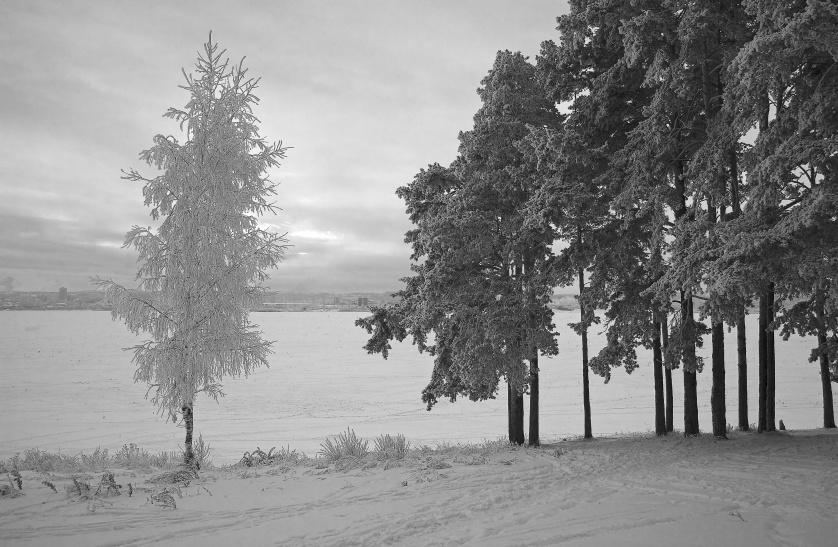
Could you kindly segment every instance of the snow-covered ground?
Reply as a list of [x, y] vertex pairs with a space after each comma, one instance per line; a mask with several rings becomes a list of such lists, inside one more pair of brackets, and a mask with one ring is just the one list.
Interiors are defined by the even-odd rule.
[[[195, 428], [211, 446], [215, 463], [231, 463], [257, 447], [287, 446], [314, 455], [325, 439], [351, 427], [360, 437], [372, 438], [382, 434], [404, 434], [415, 446], [493, 440], [506, 435], [505, 389], [497, 400], [476, 403], [469, 401], [443, 402], [427, 413], [419, 395], [431, 376], [432, 358], [419, 354], [409, 342], [396, 345], [388, 361], [364, 353], [365, 332], [353, 326], [357, 313], [256, 313], [251, 318], [262, 327], [267, 339], [276, 340], [270, 368], [257, 370], [251, 377], [224, 381], [226, 395], [218, 404], [202, 396], [196, 403]], [[74, 454], [101, 446], [113, 452], [130, 442], [153, 452], [179, 449], [184, 432], [166, 421], [145, 398], [146, 386], [134, 383], [130, 352], [121, 351], [138, 340], [120, 323], [111, 321], [109, 313], [89, 311], [0, 312], [0, 432], [0, 461], [31, 448]], [[541, 393], [541, 438], [551, 441], [582, 434], [581, 341], [565, 324], [577, 320], [577, 312], [559, 312], [554, 320], [560, 330], [560, 356], [542, 360]], [[594, 435], [600, 436], [654, 430], [654, 410], [650, 352], [640, 354], [640, 368], [630, 376], [617, 369], [608, 385], [597, 376], [591, 378]], [[794, 337], [785, 343], [777, 336], [777, 416], [791, 429], [813, 429], [823, 425], [818, 366], [806, 361], [814, 341]], [[727, 335], [727, 392], [728, 422], [736, 424], [737, 387], [735, 333]], [[749, 316], [750, 422], [757, 421], [756, 316]], [[710, 366], [698, 377], [701, 429], [710, 429]], [[682, 428], [681, 375], [677, 370], [673, 376], [675, 387], [675, 428]], [[591, 353], [600, 349], [603, 338], [592, 333]]]
[[[838, 528], [834, 510], [838, 504], [838, 432], [821, 430], [776, 432], [771, 434], [734, 433], [729, 441], [715, 441], [709, 434], [698, 438], [635, 436], [588, 441], [574, 440], [534, 449], [495, 446], [445, 449], [430, 453], [416, 451], [390, 468], [373, 460], [345, 471], [312, 463], [203, 471], [200, 478], [178, 488], [147, 482], [152, 473], [113, 470], [122, 495], [85, 499], [64, 492], [71, 480], [67, 473], [23, 473], [23, 496], [0, 499], [0, 545], [192, 545], [371, 546], [375, 545], [572, 546], [835, 546]], [[177, 508], [167, 508], [150, 502], [150, 497], [168, 488]], [[82, 476], [96, 489], [102, 472]], [[50, 481], [58, 492], [53, 492], [42, 480]], [[134, 495], [126, 493], [130, 481]]]

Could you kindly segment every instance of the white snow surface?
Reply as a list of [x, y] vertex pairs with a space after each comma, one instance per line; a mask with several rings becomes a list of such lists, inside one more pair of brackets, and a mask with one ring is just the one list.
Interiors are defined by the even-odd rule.
[[[279, 465], [202, 471], [201, 477], [177, 488], [146, 482], [154, 473], [115, 470], [115, 481], [123, 486], [121, 495], [87, 500], [64, 492], [71, 479], [67, 474], [23, 472], [23, 496], [0, 499], [0, 545], [145, 545], [212, 546], [216, 545], [343, 546], [407, 545], [532, 546], [823, 546], [834, 545], [838, 532], [835, 515], [838, 492], [838, 433], [823, 431], [732, 434], [730, 441], [716, 441], [709, 435], [688, 438], [643, 436], [567, 441], [536, 449], [502, 447], [499, 443], [487, 450], [460, 447], [429, 452], [415, 451], [391, 467], [380, 461], [340, 471], [335, 466]], [[167, 508], [150, 502], [150, 497], [165, 488], [171, 492], [177, 508]], [[89, 473], [86, 478], [95, 489], [100, 473]], [[39, 481], [47, 479], [57, 487], [57, 494]], [[126, 494], [128, 482], [133, 483], [133, 497]]]
[[[253, 314], [268, 338], [277, 340], [271, 366], [243, 379], [225, 381], [227, 396], [217, 404], [202, 397], [196, 406], [196, 429], [212, 447], [215, 464], [235, 463], [244, 451], [283, 445], [314, 455], [324, 440], [350, 427], [367, 440], [384, 433], [405, 435], [415, 449], [403, 460], [386, 462], [371, 456], [354, 466], [324, 465], [323, 459], [258, 467], [224, 466], [202, 470], [199, 478], [177, 488], [148, 482], [160, 470], [112, 469], [122, 495], [84, 499], [64, 491], [72, 482], [71, 472], [22, 472], [23, 496], [0, 498], [0, 545], [253, 545], [372, 546], [376, 545], [571, 546], [835, 545], [838, 537], [838, 431], [823, 429], [818, 368], [807, 360], [813, 340], [777, 341], [777, 416], [791, 429], [767, 434], [732, 432], [729, 441], [716, 441], [711, 435], [654, 437], [650, 354], [640, 353], [641, 367], [630, 376], [617, 369], [609, 385], [592, 376], [594, 441], [576, 437], [582, 431], [580, 340], [563, 325], [576, 319], [576, 313], [559, 313], [561, 355], [542, 361], [542, 448], [520, 448], [481, 440], [502, 438], [506, 427], [506, 401], [444, 403], [427, 413], [419, 396], [430, 375], [432, 362], [408, 344], [397, 344], [388, 362], [361, 350], [366, 333], [352, 326], [357, 313]], [[102, 311], [0, 313], [0, 461], [31, 448], [73, 454], [135, 443], [149, 451], [178, 450], [184, 431], [165, 421], [144, 398], [146, 387], [132, 383], [131, 353], [120, 351], [138, 340]], [[728, 335], [727, 420], [736, 424], [735, 342]], [[756, 318], [749, 317], [751, 421], [756, 421]], [[709, 429], [709, 367], [698, 379], [702, 429]], [[675, 426], [681, 426], [681, 374], [675, 371]], [[165, 487], [172, 494], [176, 509], [150, 503]], [[104, 469], [75, 475], [96, 488]], [[603, 338], [592, 336], [592, 352], [598, 350]]]
[[[495, 440], [506, 435], [506, 405], [505, 388], [496, 400], [441, 402], [429, 413], [421, 400], [421, 391], [430, 379], [433, 359], [408, 343], [396, 344], [388, 361], [361, 349], [368, 335], [353, 325], [358, 313], [253, 313], [251, 319], [260, 325], [266, 339], [276, 341], [269, 368], [260, 368], [248, 378], [224, 379], [225, 396], [217, 403], [201, 395], [195, 405], [195, 429], [211, 447], [214, 463], [235, 463], [245, 451], [287, 446], [313, 456], [327, 438], [351, 428], [361, 437], [371, 439], [382, 434], [403, 434], [415, 446]], [[151, 452], [180, 450], [184, 431], [162, 417], [145, 397], [147, 386], [133, 383], [132, 352], [121, 350], [143, 340], [130, 334], [122, 323], [112, 321], [108, 313], [92, 311], [18, 311], [0, 313], [0, 432], [0, 461], [31, 448], [73, 454], [101, 447], [112, 452], [131, 442]], [[578, 312], [558, 312], [554, 320], [560, 331], [560, 355], [541, 361], [541, 437], [546, 443], [582, 434], [581, 341], [566, 325], [578, 319]], [[630, 375], [617, 368], [609, 384], [591, 375], [592, 424], [595, 436], [654, 431], [654, 412], [651, 352], [640, 350], [640, 367]], [[776, 416], [790, 429], [813, 429], [823, 425], [818, 365], [807, 360], [815, 340], [795, 337], [785, 342], [777, 335]], [[735, 331], [726, 336], [727, 374], [727, 421], [737, 424], [737, 381]], [[750, 423], [757, 419], [757, 317], [748, 316]], [[710, 371], [709, 344], [701, 350], [708, 364], [698, 379], [701, 429], [710, 430]], [[682, 427], [682, 374], [673, 370], [676, 430]], [[590, 345], [592, 355], [599, 350], [605, 339], [593, 328]]]

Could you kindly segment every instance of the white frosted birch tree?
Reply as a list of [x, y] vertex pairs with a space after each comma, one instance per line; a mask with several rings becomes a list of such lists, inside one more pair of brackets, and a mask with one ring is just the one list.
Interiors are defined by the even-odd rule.
[[112, 317], [122, 319], [134, 334], [147, 333], [152, 338], [134, 347], [135, 382], [147, 382], [152, 402], [176, 422], [180, 414], [186, 429], [184, 463], [196, 465], [192, 443], [194, 402], [198, 393], [204, 393], [216, 400], [223, 395], [221, 381], [226, 376], [248, 375], [255, 367], [266, 365], [271, 343], [263, 340], [257, 325], [249, 323], [248, 310], [261, 299], [268, 270], [279, 263], [287, 246], [284, 237], [260, 228], [256, 217], [276, 210], [266, 199], [275, 193], [275, 185], [268, 179], [267, 170], [278, 165], [286, 150], [280, 143], [268, 144], [259, 134], [258, 121], [251, 109], [259, 100], [253, 93], [260, 80], [247, 77], [243, 62], [232, 66], [210, 37], [196, 63], [196, 75], [184, 74], [185, 84], [180, 86], [192, 95], [183, 110], [171, 108], [163, 115], [178, 122], [186, 134], [183, 144], [171, 136], [156, 135], [153, 147], [142, 152], [139, 158], [162, 173], [150, 179], [132, 169], [122, 178], [144, 183], [143, 194], [153, 220], [160, 221], [158, 228], [135, 226], [127, 233], [123, 247], [134, 247], [139, 253], [138, 287], [126, 288], [109, 279], [94, 278], [113, 305]]

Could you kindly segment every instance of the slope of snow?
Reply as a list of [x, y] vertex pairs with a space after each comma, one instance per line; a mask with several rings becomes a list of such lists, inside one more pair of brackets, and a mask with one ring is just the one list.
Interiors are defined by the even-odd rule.
[[[385, 468], [384, 462], [344, 471], [307, 465], [228, 468], [203, 472], [201, 478], [181, 488], [176, 510], [151, 504], [147, 498], [162, 487], [143, 482], [150, 475], [116, 471], [116, 482], [146, 489], [96, 502], [63, 495], [69, 476], [24, 473], [24, 497], [0, 499], [0, 543], [8, 545], [143, 545], [160, 542], [185, 546], [266, 544], [327, 546], [412, 545], [564, 545], [575, 546], [726, 545], [749, 546], [792, 545], [834, 545], [838, 532], [835, 510], [838, 505], [838, 436], [837, 431], [782, 431], [770, 434], [734, 433], [730, 441], [716, 441], [708, 435], [696, 438], [635, 436], [588, 441], [572, 440], [538, 448], [444, 448], [434, 451], [414, 451], [396, 467]], [[45, 478], [55, 483], [60, 495], [40, 483]]]

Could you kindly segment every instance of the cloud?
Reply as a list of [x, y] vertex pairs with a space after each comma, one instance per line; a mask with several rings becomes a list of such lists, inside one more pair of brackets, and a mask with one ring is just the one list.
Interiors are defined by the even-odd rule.
[[402, 240], [410, 226], [395, 189], [410, 182], [419, 169], [435, 161], [446, 165], [456, 157], [458, 131], [469, 129], [480, 102], [475, 91], [500, 49], [523, 50], [528, 56], [537, 53], [541, 40], [557, 38], [554, 18], [567, 9], [564, 4], [543, 0], [521, 3], [480, 1], [447, 2], [432, 0], [419, 3], [372, 0], [349, 2], [254, 2], [241, 6], [215, 0], [200, 3], [42, 2], [7, 0], [3, 3], [4, 32], [0, 34], [0, 98], [0, 254], [0, 277], [14, 275], [23, 290], [64, 285], [73, 290], [87, 287], [86, 275], [99, 273], [130, 281], [136, 268], [134, 251], [119, 248], [130, 226], [151, 224], [141, 193], [142, 185], [121, 180], [122, 168], [153, 174], [137, 157], [157, 133], [183, 137], [176, 124], [161, 117], [168, 107], [181, 107], [188, 101], [180, 68], [190, 72], [209, 30], [234, 62], [244, 57], [252, 76], [261, 78], [255, 110], [263, 137], [292, 147], [280, 168], [269, 173], [277, 184], [276, 213], [259, 219], [290, 239], [289, 257], [272, 275], [271, 286], [293, 289], [304, 286], [328, 290], [386, 290], [398, 287], [399, 278], [409, 274], [409, 249]]

